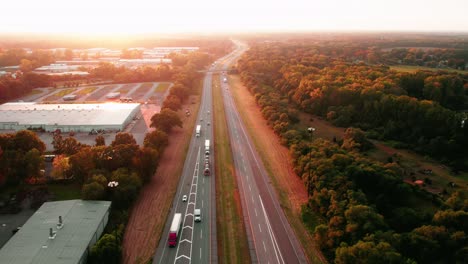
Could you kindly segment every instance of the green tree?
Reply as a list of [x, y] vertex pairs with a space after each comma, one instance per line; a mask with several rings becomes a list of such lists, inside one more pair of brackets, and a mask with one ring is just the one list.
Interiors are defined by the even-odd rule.
[[94, 264], [117, 264], [121, 263], [121, 242], [119, 238], [114, 234], [104, 234], [98, 241], [91, 249], [89, 259], [89, 263]]
[[113, 197], [112, 202], [113, 200], [113, 205], [117, 208], [128, 208], [131, 204], [136, 198], [142, 185], [142, 181], [137, 175], [136, 173], [132, 173], [126, 168], [121, 168], [114, 171], [111, 176], [111, 181], [115, 181], [118, 182], [118, 186], [112, 189]]
[[14, 135], [13, 142], [13, 143], [16, 149], [26, 152], [30, 150], [35, 148], [36, 149], [42, 154], [45, 150], [45, 145], [35, 133], [31, 131], [27, 130], [23, 130], [18, 132]]
[[37, 179], [37, 178], [40, 174], [39, 172], [40, 170], [43, 166], [44, 161], [42, 157], [40, 152], [36, 149], [34, 148], [27, 152], [24, 157], [24, 160], [26, 168], [26, 177], [33, 177]]
[[161, 112], [156, 114], [152, 116], [151, 121], [151, 127], [157, 128], [166, 133], [170, 132], [173, 127], [176, 126], [182, 127], [182, 122], [181, 120], [175, 111], [174, 111], [170, 109], [166, 108], [161, 110]]
[[119, 132], [121, 133], [116, 134], [114, 141], [112, 141], [111, 146], [114, 147], [118, 145], [123, 145], [128, 144], [133, 145], [137, 145], [135, 140], [132, 134], [124, 132]]
[[141, 178], [144, 182], [148, 182], [154, 174], [157, 168], [159, 161], [159, 153], [157, 149], [144, 147], [145, 148], [139, 149], [139, 150], [133, 160], [134, 165], [137, 169]]
[[105, 146], [105, 139], [102, 135], [98, 135], [95, 139], [95, 146]]
[[182, 105], [180, 100], [177, 96], [171, 95], [169, 95], [164, 101], [161, 109], [168, 108], [174, 111], [180, 110]]
[[158, 129], [155, 130], [150, 132], [145, 135], [144, 142], [144, 147], [148, 147], [153, 148], [159, 151], [162, 151], [168, 144], [168, 135], [164, 132]]
[[340, 264], [344, 264], [351, 263], [360, 264], [358, 263], [367, 264], [394, 263], [396, 264], [405, 262], [403, 257], [389, 244], [385, 242], [379, 242], [377, 245], [373, 242], [368, 242], [358, 241], [355, 245], [349, 246], [345, 245], [340, 247], [336, 249], [336, 254], [335, 263]]
[[87, 200], [100, 200], [104, 199], [105, 195], [105, 187], [104, 187], [98, 182], [92, 181], [91, 183], [85, 184], [83, 185], [82, 190], [82, 199]]

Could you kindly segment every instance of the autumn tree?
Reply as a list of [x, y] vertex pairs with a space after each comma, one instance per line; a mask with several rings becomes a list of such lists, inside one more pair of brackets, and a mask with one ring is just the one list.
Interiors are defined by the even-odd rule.
[[177, 113], [170, 109], [165, 108], [167, 109], [162, 109], [161, 112], [156, 114], [152, 116], [151, 121], [151, 127], [157, 128], [166, 133], [170, 132], [173, 127], [176, 126], [182, 127], [182, 122]]

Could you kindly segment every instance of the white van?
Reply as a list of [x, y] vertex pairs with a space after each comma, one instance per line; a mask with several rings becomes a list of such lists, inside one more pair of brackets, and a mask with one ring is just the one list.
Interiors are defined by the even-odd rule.
[[194, 221], [197, 222], [201, 222], [201, 210], [199, 209], [195, 209], [194, 212]]

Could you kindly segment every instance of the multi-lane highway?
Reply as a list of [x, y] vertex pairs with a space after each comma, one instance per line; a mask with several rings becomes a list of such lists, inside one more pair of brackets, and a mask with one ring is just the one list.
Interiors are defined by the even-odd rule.
[[[200, 108], [197, 119], [197, 125], [201, 125], [201, 136], [196, 138], [194, 130], [185, 162], [183, 172], [164, 230], [152, 263], [217, 263], [215, 186], [213, 137], [212, 122], [212, 71], [227, 71], [231, 64], [248, 48], [240, 42], [236, 42], [237, 48], [232, 53], [218, 60], [220, 63], [206, 71]], [[214, 98], [214, 100], [224, 100], [225, 109], [236, 174], [239, 186], [244, 219], [247, 229], [248, 240], [252, 261], [256, 263], [306, 263], [306, 259], [298, 242], [282, 211], [274, 190], [270, 183], [267, 173], [238, 113], [227, 82], [224, 82], [225, 74], [219, 74], [223, 98]], [[170, 226], [175, 213], [181, 213], [183, 220], [178, 242], [176, 247], [169, 248], [167, 241]], [[204, 165], [206, 159], [204, 146], [206, 138], [211, 141], [211, 149], [208, 157], [211, 168], [211, 176], [203, 176]], [[202, 222], [194, 222], [194, 209], [201, 209]], [[183, 195], [187, 195], [188, 201], [182, 202]]]
[[[205, 139], [211, 140], [211, 152], [208, 156], [209, 162], [212, 168], [215, 161], [213, 153], [212, 108], [212, 73], [207, 73], [204, 79], [203, 89], [200, 108], [197, 119], [197, 125], [201, 125], [201, 135], [196, 138], [194, 130], [190, 144], [181, 177], [171, 210], [165, 225], [164, 230], [152, 263], [217, 263], [216, 227], [215, 180], [214, 170], [211, 170], [211, 176], [204, 176], [205, 156]], [[182, 213], [182, 228], [179, 235], [177, 246], [169, 249], [167, 240], [170, 226], [175, 213]], [[202, 222], [194, 222], [194, 209], [201, 209]], [[181, 200], [185, 194], [188, 198], [187, 203]]]
[[[221, 75], [221, 86], [229, 132], [236, 174], [237, 176], [242, 205], [247, 229], [253, 262], [264, 263], [306, 263], [306, 259], [302, 250], [279, 204], [277, 196], [271, 184], [263, 164], [250, 138], [240, 117], [229, 89], [229, 85], [223, 81], [225, 76]], [[224, 69], [227, 70], [229, 60]], [[237, 42], [243, 50], [242, 44]], [[232, 56], [231, 60], [237, 59]]]

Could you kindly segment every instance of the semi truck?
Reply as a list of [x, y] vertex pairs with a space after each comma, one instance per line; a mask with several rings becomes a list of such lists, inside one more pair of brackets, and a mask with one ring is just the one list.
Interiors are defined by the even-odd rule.
[[205, 140], [205, 155], [209, 155], [210, 153], [210, 140]]
[[176, 213], [174, 216], [172, 223], [170, 227], [169, 233], [168, 242], [169, 247], [173, 247], [177, 245], [177, 241], [182, 224], [182, 214], [180, 213]]
[[196, 137], [199, 137], [201, 133], [201, 125], [197, 125], [196, 128]]

